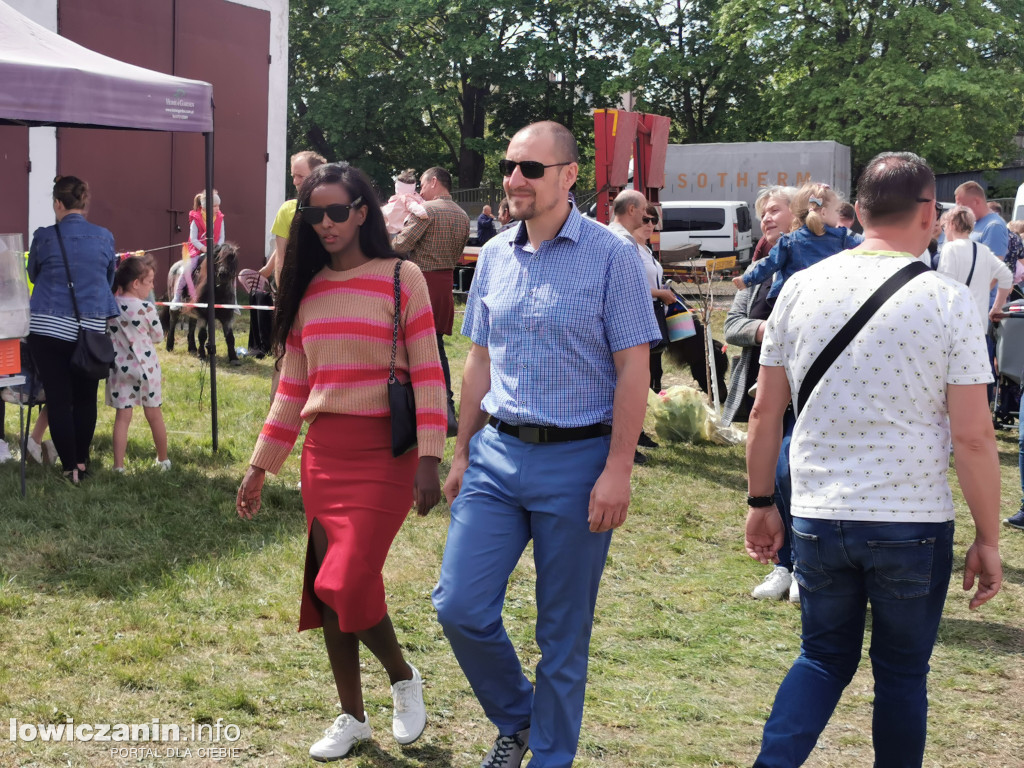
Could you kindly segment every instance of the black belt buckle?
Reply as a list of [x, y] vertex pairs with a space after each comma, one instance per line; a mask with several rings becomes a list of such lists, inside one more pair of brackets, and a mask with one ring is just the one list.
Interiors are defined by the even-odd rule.
[[534, 444], [538, 444], [546, 442], [546, 434], [547, 430], [543, 427], [535, 426], [518, 426], [518, 439], [524, 442]]

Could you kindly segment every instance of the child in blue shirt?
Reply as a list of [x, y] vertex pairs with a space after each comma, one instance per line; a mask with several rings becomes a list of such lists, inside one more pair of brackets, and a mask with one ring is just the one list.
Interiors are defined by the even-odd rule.
[[792, 201], [791, 208], [794, 214], [794, 231], [782, 236], [767, 256], [754, 264], [744, 275], [736, 277], [732, 280], [739, 290], [765, 281], [774, 274], [775, 279], [768, 293], [767, 300], [774, 300], [779, 294], [786, 279], [797, 272], [835, 254], [858, 245], [864, 238], [838, 226], [840, 202], [839, 197], [827, 184], [813, 183], [804, 184]]

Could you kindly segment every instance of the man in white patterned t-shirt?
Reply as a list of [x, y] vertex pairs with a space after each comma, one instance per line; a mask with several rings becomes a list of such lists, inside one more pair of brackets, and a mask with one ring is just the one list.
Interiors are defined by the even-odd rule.
[[[976, 609], [999, 591], [1002, 575], [998, 549], [999, 465], [985, 391], [991, 376], [979, 316], [965, 287], [930, 270], [899, 288], [863, 326], [802, 402], [794, 396], [798, 416], [791, 443], [793, 554], [801, 595], [802, 651], [777, 692], [755, 768], [801, 766], [813, 748], [860, 661], [868, 603], [871, 607], [872, 639], [870, 653], [875, 682], [873, 731], [876, 765], [921, 766], [925, 746], [928, 666], [951, 574], [954, 510], [946, 475], [951, 440], [959, 481], [975, 523], [976, 537], [966, 556], [964, 590], [979, 586], [969, 605]], [[745, 545], [750, 556], [767, 565], [783, 542], [782, 522], [772, 500], [783, 413], [821, 351], [877, 289], [927, 247], [934, 220], [935, 178], [923, 159], [909, 153], [884, 153], [871, 160], [859, 180], [856, 209], [866, 235], [861, 246], [826, 259], [788, 280], [766, 327], [756, 401], [751, 412], [747, 453], [749, 492]]]

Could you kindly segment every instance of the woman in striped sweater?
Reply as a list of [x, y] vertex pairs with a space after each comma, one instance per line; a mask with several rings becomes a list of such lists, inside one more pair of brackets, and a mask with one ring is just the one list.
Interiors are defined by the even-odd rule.
[[426, 283], [416, 265], [403, 261], [400, 269], [401, 303], [396, 368], [398, 379], [413, 382], [418, 448], [396, 458], [392, 456], [387, 388], [394, 319], [394, 269], [398, 255], [391, 250], [385, 224], [375, 193], [363, 172], [346, 164], [326, 164], [315, 169], [301, 187], [286, 253], [272, 346], [284, 350], [279, 388], [238, 492], [237, 511], [245, 519], [258, 512], [265, 472], [277, 473], [293, 447], [303, 421], [309, 424], [301, 455], [302, 496], [307, 518], [308, 544], [299, 631], [321, 626], [343, 712], [309, 751], [319, 761], [338, 759], [371, 735], [360, 687], [359, 642], [367, 646], [389, 673], [394, 701], [393, 734], [400, 744], [412, 743], [423, 732], [425, 717], [420, 673], [405, 661], [386, 609], [382, 570], [389, 549], [413, 502], [423, 516], [440, 500], [438, 465], [444, 446], [446, 423], [445, 391]]

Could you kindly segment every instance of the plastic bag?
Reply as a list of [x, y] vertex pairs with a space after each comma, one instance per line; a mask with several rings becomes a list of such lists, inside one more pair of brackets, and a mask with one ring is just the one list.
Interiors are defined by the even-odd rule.
[[667, 443], [682, 443], [709, 442], [721, 445], [733, 445], [745, 442], [745, 433], [732, 426], [723, 426], [707, 403], [705, 396], [699, 389], [677, 384], [659, 394], [649, 391], [646, 428], [654, 431], [661, 440]]

